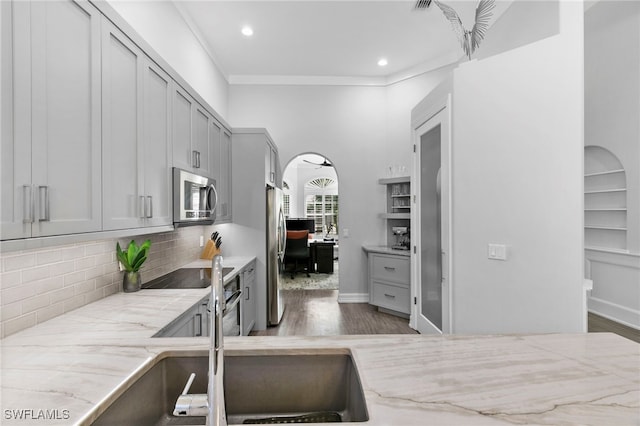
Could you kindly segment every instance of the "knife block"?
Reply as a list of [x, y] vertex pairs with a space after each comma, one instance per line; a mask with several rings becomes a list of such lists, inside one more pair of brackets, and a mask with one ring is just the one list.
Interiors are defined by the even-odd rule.
[[204, 248], [201, 254], [200, 258], [203, 259], [211, 260], [216, 254], [221, 254], [221, 250], [218, 248], [216, 248], [215, 244], [212, 240], [208, 239], [206, 243]]

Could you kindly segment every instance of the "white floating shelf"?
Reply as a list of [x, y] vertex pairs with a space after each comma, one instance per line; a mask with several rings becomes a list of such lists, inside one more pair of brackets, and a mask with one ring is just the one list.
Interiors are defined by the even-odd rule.
[[625, 192], [626, 190], [626, 188], [616, 188], [618, 189], [614, 189], [594, 190], [586, 191], [583, 193], [588, 194], [607, 193]]
[[585, 225], [585, 229], [603, 230], [620, 231], [627, 231], [627, 228], [625, 227], [615, 227], [601, 226], [597, 226]]
[[612, 170], [597, 172], [587, 173], [583, 176], [585, 177], [588, 177], [606, 175], [620, 173], [624, 173], [624, 169], [614, 169], [616, 170]]

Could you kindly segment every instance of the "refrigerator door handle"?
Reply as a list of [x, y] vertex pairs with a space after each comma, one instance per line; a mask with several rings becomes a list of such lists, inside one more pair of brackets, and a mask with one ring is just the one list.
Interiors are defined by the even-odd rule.
[[282, 261], [283, 260], [286, 247], [286, 222], [282, 208], [281, 207], [279, 211], [278, 224], [278, 234], [279, 239], [278, 244], [278, 255]]

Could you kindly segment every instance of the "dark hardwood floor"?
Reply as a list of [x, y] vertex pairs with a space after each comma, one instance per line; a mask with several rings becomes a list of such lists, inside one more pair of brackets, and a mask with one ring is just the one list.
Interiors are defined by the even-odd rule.
[[588, 313], [588, 332], [612, 332], [633, 341], [640, 343], [640, 331], [608, 319], [592, 313]]
[[338, 290], [284, 290], [283, 294], [285, 310], [281, 323], [275, 327], [270, 327], [265, 330], [251, 332], [251, 335], [262, 336], [274, 335], [279, 336], [291, 335], [306, 336], [335, 335], [373, 334], [418, 334], [408, 326], [408, 319], [400, 318], [396, 316], [380, 312], [374, 307], [366, 303], [347, 303], [339, 304], [337, 300]]
[[[373, 306], [366, 303], [349, 303], [339, 304], [337, 300], [338, 290], [284, 290], [283, 295], [286, 308], [281, 323], [276, 327], [270, 327], [265, 330], [250, 332], [256, 336], [284, 336], [288, 335], [307, 336], [334, 335], [376, 334], [417, 334], [417, 332], [409, 327], [407, 319], [380, 312]], [[612, 332], [636, 342], [640, 343], [640, 331], [623, 325], [594, 314], [589, 313], [588, 320], [588, 332]]]

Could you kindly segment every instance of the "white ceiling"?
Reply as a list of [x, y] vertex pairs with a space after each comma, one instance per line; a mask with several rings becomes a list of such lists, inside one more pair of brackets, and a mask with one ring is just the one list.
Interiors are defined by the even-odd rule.
[[[176, 6], [222, 71], [230, 81], [245, 76], [276, 76], [386, 78], [395, 75], [443, 65], [462, 55], [462, 51], [448, 21], [434, 4], [427, 10], [414, 10], [415, 1], [395, 0], [389, 1], [295, 0], [283, 1], [261, 0], [246, 1], [242, 0], [174, 0]], [[466, 27], [472, 28], [477, 1], [459, 0], [448, 0], [447, 3], [456, 9]], [[498, 1], [492, 22], [510, 5], [511, 1]], [[255, 34], [249, 39], [240, 33], [243, 25], [251, 25]], [[376, 62], [382, 57], [388, 58], [387, 67], [379, 67]]]

